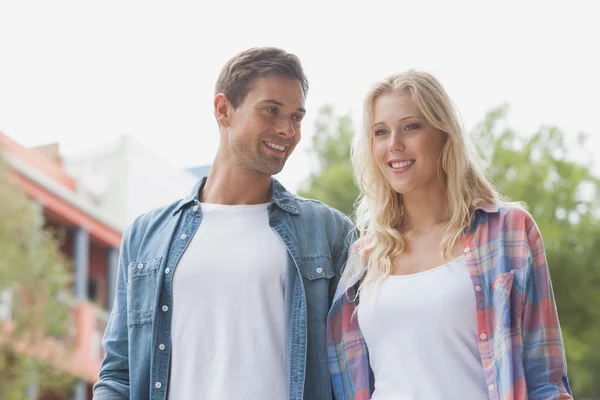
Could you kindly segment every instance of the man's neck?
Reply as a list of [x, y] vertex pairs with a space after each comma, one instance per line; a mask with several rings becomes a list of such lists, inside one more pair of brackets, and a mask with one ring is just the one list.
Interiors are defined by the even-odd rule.
[[260, 204], [270, 202], [271, 200], [272, 183], [270, 175], [264, 175], [249, 171], [242, 171], [236, 167], [215, 162], [211, 167], [207, 180], [200, 194], [200, 202], [219, 204], [233, 205], [252, 204]]

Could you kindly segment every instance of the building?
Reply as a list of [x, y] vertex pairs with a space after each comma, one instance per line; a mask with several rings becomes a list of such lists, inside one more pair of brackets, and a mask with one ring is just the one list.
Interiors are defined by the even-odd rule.
[[63, 158], [64, 169], [76, 180], [78, 194], [104, 214], [114, 219], [123, 229], [133, 221], [137, 216], [154, 208], [171, 203], [176, 199], [186, 197], [198, 178], [196, 174], [173, 166], [129, 135], [125, 135], [111, 143], [72, 155]]
[[[25, 193], [39, 205], [39, 212], [44, 226], [63, 230], [66, 236], [60, 250], [73, 262], [73, 288], [65, 300], [71, 310], [70, 328], [73, 337], [67, 338], [75, 346], [67, 352], [66, 346], [58, 340], [49, 340], [49, 344], [63, 351], [65, 358], [61, 367], [77, 379], [72, 396], [74, 400], [90, 400], [92, 386], [97, 380], [103, 353], [101, 340], [113, 301], [118, 263], [118, 250], [123, 230], [139, 214], [187, 195], [198, 178], [194, 173], [173, 167], [141, 144], [127, 135], [113, 143], [65, 158], [59, 154], [58, 144], [34, 148], [26, 148], [0, 132], [0, 151], [8, 163], [11, 174]], [[0, 318], [10, 319], [10, 307], [6, 307], [7, 299], [1, 299]], [[30, 398], [45, 399], [34, 387], [29, 391]]]

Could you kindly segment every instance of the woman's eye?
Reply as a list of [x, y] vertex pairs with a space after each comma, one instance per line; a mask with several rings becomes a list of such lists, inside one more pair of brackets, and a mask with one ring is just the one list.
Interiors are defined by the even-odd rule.
[[378, 129], [380, 130], [376, 130], [374, 133], [375, 136], [380, 136], [384, 135], [388, 133], [388, 131], [384, 129]]
[[405, 127], [406, 130], [414, 130], [419, 128], [420, 127], [419, 124], [413, 123], [415, 124], [410, 124]]

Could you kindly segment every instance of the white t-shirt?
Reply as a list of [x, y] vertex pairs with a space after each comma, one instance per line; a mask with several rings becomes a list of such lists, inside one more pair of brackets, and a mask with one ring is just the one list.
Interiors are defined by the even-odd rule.
[[371, 400], [476, 400], [489, 398], [477, 341], [475, 293], [463, 256], [453, 261], [425, 272], [399, 276], [392, 275], [381, 283], [377, 292], [369, 291], [361, 294], [358, 310], [358, 321], [369, 351], [370, 363], [375, 379], [375, 391]]
[[267, 204], [234, 206], [202, 203], [202, 220], [196, 233], [178, 263], [173, 278], [173, 303], [171, 368], [168, 395], [169, 400], [287, 399], [287, 375], [284, 369], [284, 274], [288, 250], [269, 225]]

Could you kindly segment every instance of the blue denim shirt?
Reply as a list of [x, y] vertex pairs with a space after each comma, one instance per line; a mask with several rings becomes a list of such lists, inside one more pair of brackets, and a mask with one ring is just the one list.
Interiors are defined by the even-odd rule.
[[[166, 207], [152, 211], [137, 218], [123, 235], [120, 252], [116, 296], [103, 340], [106, 354], [101, 367], [100, 379], [94, 386], [94, 400], [130, 399], [151, 400], [166, 399], [168, 390], [173, 296], [173, 278], [179, 259], [200, 225], [202, 217], [198, 196], [205, 182], [205, 178], [193, 188], [189, 196]], [[272, 179], [272, 201], [268, 208], [269, 224], [282, 240], [288, 251], [288, 260], [285, 267], [285, 366], [287, 373], [290, 400], [330, 400], [332, 396], [328, 365], [326, 341], [326, 317], [351, 243], [355, 237], [354, 228], [350, 220], [341, 213], [317, 201], [305, 199], [291, 194], [277, 180]]]

